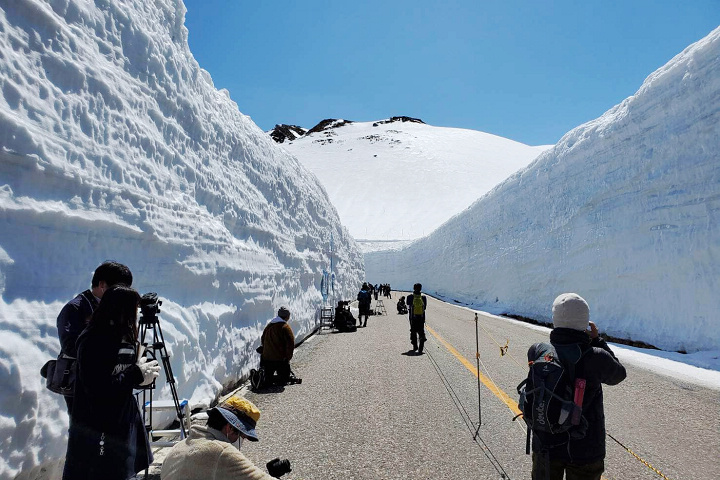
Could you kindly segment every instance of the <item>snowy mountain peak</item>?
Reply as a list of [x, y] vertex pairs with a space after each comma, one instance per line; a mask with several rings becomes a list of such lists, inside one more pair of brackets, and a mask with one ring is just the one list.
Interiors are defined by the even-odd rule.
[[[329, 118], [321, 121], [309, 130], [299, 126], [283, 124], [278, 124], [271, 130], [267, 133], [278, 143], [283, 143], [286, 141], [293, 141], [303, 136], [321, 132], [327, 132], [356, 122], [346, 120]], [[372, 122], [373, 126], [377, 126], [397, 122], [408, 122], [424, 124], [421, 119], [405, 116], [395, 116], [388, 119]]]
[[477, 131], [428, 125], [418, 118], [397, 116], [388, 119], [370, 122], [354, 122], [338, 119], [325, 119], [302, 136], [283, 144], [284, 148], [295, 156], [319, 178], [337, 209], [342, 221], [365, 250], [391, 247], [396, 241], [405, 242], [426, 235], [519, 169], [526, 166], [549, 146], [528, 146], [508, 139]]

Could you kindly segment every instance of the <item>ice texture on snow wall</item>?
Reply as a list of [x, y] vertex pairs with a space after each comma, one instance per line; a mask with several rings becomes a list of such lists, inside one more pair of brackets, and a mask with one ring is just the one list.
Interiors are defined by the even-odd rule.
[[[223, 387], [237, 380], [257, 361], [258, 334], [280, 305], [287, 305], [293, 313], [291, 324], [300, 338], [314, 326], [322, 269], [328, 267], [332, 235], [339, 296], [348, 296], [362, 279], [362, 257], [316, 178], [240, 112], [227, 91], [218, 91], [190, 53], [184, 23], [185, 8], [180, 0], [44, 0], [0, 0], [0, 294], [0, 383], [0, 479], [64, 455], [67, 418], [62, 398], [45, 390], [38, 372], [42, 364], [59, 352], [55, 320], [63, 304], [89, 286], [93, 269], [104, 260], [114, 259], [130, 266], [139, 292], [156, 291], [163, 300], [161, 321], [181, 396], [208, 403]], [[167, 398], [167, 387], [158, 392]]]
[[407, 287], [420, 280], [426, 289], [498, 313], [507, 313], [550, 321], [552, 300], [562, 292], [577, 292], [589, 301], [592, 318], [610, 335], [644, 341], [669, 350], [720, 350], [720, 90], [720, 29], [715, 30], [648, 77], [637, 93], [598, 118], [567, 133], [557, 145], [429, 235], [400, 251], [371, 253], [365, 255], [367, 276]]

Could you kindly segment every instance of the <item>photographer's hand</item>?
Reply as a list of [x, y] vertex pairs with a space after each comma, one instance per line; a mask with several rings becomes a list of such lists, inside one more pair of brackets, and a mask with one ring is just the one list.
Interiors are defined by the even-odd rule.
[[143, 376], [143, 380], [140, 384], [140, 386], [145, 386], [149, 385], [158, 377], [160, 368], [157, 360], [148, 361], [146, 357], [143, 356], [138, 359], [137, 364]]
[[592, 340], [593, 339], [598, 338], [599, 334], [598, 328], [594, 322], [590, 321], [589, 324], [590, 332], [589, 330], [588, 334]]

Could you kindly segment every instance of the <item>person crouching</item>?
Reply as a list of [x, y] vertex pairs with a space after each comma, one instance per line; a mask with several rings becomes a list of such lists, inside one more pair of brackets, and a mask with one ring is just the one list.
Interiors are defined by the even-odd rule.
[[290, 361], [293, 357], [295, 344], [295, 339], [293, 331], [288, 323], [291, 315], [289, 309], [282, 307], [277, 311], [277, 316], [265, 327], [261, 339], [262, 351], [261, 355], [260, 366], [264, 371], [264, 381], [266, 385], [274, 383], [280, 385], [286, 385], [290, 379], [291, 374]]
[[161, 471], [161, 480], [270, 480], [274, 477], [262, 471], [240, 452], [243, 440], [259, 441], [255, 428], [260, 417], [260, 411], [253, 403], [242, 397], [234, 395], [208, 412], [208, 420], [206, 425], [193, 425], [190, 429], [188, 437], [175, 445], [164, 460]]

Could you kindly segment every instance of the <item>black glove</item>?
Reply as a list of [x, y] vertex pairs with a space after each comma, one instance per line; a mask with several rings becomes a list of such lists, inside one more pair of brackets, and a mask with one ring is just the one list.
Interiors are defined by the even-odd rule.
[[267, 463], [266, 466], [268, 473], [275, 478], [279, 478], [283, 475], [292, 471], [291, 468], [290, 463], [288, 459], [280, 460], [279, 458], [275, 458]]

